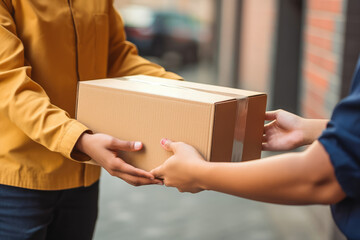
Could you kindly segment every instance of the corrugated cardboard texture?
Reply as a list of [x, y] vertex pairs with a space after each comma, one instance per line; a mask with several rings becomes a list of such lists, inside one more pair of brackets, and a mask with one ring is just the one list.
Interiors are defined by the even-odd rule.
[[[238, 113], [238, 122], [236, 126], [236, 141], [243, 144], [243, 150], [241, 160], [243, 161], [261, 158], [262, 139], [263, 133], [263, 126], [265, 118], [267, 95], [264, 93], [233, 88], [197, 83], [185, 81], [171, 81], [170, 84], [168, 79], [153, 77], [142, 75], [135, 76], [132, 76], [121, 78], [129, 81], [150, 82], [153, 84], [174, 85], [187, 88], [200, 90], [206, 92], [242, 99], [247, 98], [246, 106], [244, 101], [240, 102], [239, 106], [241, 109]], [[234, 144], [234, 146], [238, 146], [240, 144]]]
[[[239, 92], [228, 91], [232, 96], [210, 93], [219, 92], [219, 87], [201, 84], [200, 85], [189, 83], [177, 85], [182, 82], [143, 76], [134, 76], [125, 80], [108, 79], [80, 82], [78, 93], [77, 119], [96, 132], [106, 133], [124, 140], [143, 141], [144, 149], [139, 152], [119, 153], [122, 158], [133, 165], [142, 169], [149, 170], [159, 165], [172, 155], [162, 149], [159, 142], [164, 137], [177, 141], [182, 141], [194, 146], [207, 160], [226, 161], [231, 161], [232, 148], [235, 136], [235, 128], [237, 101], [246, 102], [249, 106], [259, 108], [255, 111], [249, 111], [251, 115], [246, 115], [246, 122], [251, 124], [246, 125], [246, 135], [240, 139], [244, 139], [244, 161], [254, 156], [260, 156], [261, 148], [261, 141], [266, 101], [266, 95], [258, 93], [243, 91], [244, 95], [235, 99], [233, 95]], [[258, 100], [251, 103], [252, 96], [257, 96]], [[225, 93], [230, 88], [220, 88]], [[245, 142], [249, 133], [249, 144]], [[252, 136], [255, 131], [256, 137]]]

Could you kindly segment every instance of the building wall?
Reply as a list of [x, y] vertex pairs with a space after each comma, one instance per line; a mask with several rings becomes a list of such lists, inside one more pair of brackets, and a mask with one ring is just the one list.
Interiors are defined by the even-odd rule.
[[306, 117], [321, 118], [329, 118], [334, 107], [340, 98], [341, 90], [343, 66], [343, 53], [345, 40], [344, 36], [346, 23], [346, 18], [347, 0], [307, 0], [306, 4], [303, 39], [304, 43], [303, 48], [303, 61], [301, 67], [301, 81], [302, 85], [300, 102], [302, 115]]
[[237, 57], [235, 53], [235, 49], [238, 49], [238, 43], [236, 34], [237, 24], [238, 24], [236, 16], [238, 13], [236, 12], [237, 8], [238, 0], [226, 0], [228, 1], [217, 0], [218, 6], [219, 6], [218, 13], [220, 19], [218, 19], [218, 35], [219, 37], [217, 42], [218, 48], [217, 55], [217, 59], [218, 67], [217, 65], [218, 84], [224, 86], [235, 87], [234, 74], [237, 68]]
[[[360, 48], [360, 1], [356, 0], [303, 0], [303, 17], [301, 47], [300, 51], [301, 59], [299, 67], [299, 82], [297, 99], [299, 114], [312, 118], [329, 118], [333, 109], [340, 99], [345, 96], [348, 91], [352, 74]], [[273, 79], [273, 74], [275, 57], [279, 50], [275, 44], [277, 36], [277, 14], [279, 14], [279, 0], [242, 0], [241, 26], [238, 72], [238, 82], [237, 86], [245, 89], [268, 92], [269, 96], [268, 109], [273, 108], [271, 101], [274, 93], [274, 84], [277, 79]]]
[[276, 21], [276, 14], [277, 0], [243, 0], [242, 12], [241, 29], [242, 29], [240, 43], [240, 55], [238, 71], [239, 80], [238, 87], [245, 89], [257, 91], [264, 91], [268, 93], [271, 74], [273, 47], [275, 37]]

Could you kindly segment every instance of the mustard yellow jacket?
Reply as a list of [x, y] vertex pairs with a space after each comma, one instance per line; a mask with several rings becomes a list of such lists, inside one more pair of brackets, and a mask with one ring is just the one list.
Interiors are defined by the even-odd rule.
[[0, 184], [9, 185], [32, 189], [51, 190], [64, 189], [90, 185], [99, 179], [100, 167], [80, 163], [84, 158], [79, 154], [71, 154], [78, 137], [88, 128], [74, 119], [77, 85], [78, 81], [138, 74], [144, 74], [178, 79], [177, 75], [167, 72], [162, 68], [138, 56], [135, 46], [126, 41], [122, 20], [114, 8], [111, 0], [0, 0]]

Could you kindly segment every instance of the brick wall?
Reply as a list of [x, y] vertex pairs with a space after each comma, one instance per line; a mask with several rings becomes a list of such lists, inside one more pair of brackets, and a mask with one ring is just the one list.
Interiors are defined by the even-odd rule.
[[344, 35], [346, 28], [346, 18], [347, 0], [307, 0], [306, 3], [303, 40], [303, 61], [301, 66], [302, 85], [300, 102], [302, 115], [306, 117], [317, 118], [329, 118], [334, 107], [339, 100], [341, 95], [341, 91], [343, 67], [344, 46], [345, 40]]

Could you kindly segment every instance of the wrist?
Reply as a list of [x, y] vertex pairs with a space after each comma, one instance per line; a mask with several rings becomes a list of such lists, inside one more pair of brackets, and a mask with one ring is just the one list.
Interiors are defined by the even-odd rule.
[[302, 127], [303, 138], [301, 146], [302, 145], [306, 145], [310, 144], [314, 141], [313, 136], [312, 129], [311, 131], [312, 126], [311, 119], [307, 119], [303, 118], [302, 121], [303, 122]]
[[211, 175], [211, 172], [213, 168], [214, 163], [202, 160], [204, 161], [195, 169], [194, 173], [194, 181], [197, 183], [198, 187], [199, 188], [203, 190], [210, 190], [210, 188], [208, 180]]
[[303, 132], [304, 134], [303, 145], [307, 145], [311, 144], [320, 136], [322, 132], [326, 127], [328, 120], [326, 119], [304, 119], [304, 128]]
[[87, 154], [87, 149], [86, 145], [87, 146], [90, 139], [92, 135], [93, 134], [87, 133], [89, 132], [84, 132], [79, 138], [75, 146], [75, 148], [76, 150], [81, 152]]

